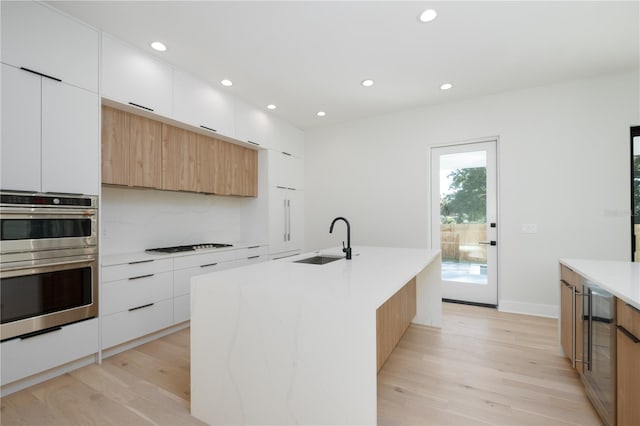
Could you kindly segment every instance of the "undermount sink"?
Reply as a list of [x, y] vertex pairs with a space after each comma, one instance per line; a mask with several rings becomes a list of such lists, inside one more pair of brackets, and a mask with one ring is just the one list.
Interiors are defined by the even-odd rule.
[[319, 255], [295, 261], [293, 263], [302, 263], [320, 265], [326, 264], [337, 260], [344, 259], [344, 256], [327, 256]]

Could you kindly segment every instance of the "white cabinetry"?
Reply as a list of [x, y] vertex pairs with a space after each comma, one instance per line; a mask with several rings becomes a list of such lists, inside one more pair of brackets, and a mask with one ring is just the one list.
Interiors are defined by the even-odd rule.
[[235, 137], [234, 107], [230, 97], [188, 74], [175, 68], [173, 80], [173, 119], [230, 137]]
[[304, 192], [285, 188], [271, 187], [269, 193], [269, 220], [270, 242], [270, 254], [275, 257], [285, 252], [299, 251], [303, 250], [304, 234]]
[[[23, 67], [61, 80], [65, 83], [86, 89], [98, 93], [98, 71], [99, 63], [98, 42], [99, 38], [97, 31], [43, 5], [30, 1], [2, 1], [1, 6], [2, 62], [19, 68]], [[8, 86], [3, 85], [3, 90]]]
[[0, 376], [2, 385], [6, 384], [97, 353], [98, 349], [98, 319], [92, 319], [61, 327], [57, 330], [27, 338], [18, 338], [0, 343], [1, 359], [1, 369]]
[[300, 158], [279, 151], [269, 150], [268, 155], [268, 171], [270, 186], [282, 187], [284, 188], [300, 190], [304, 189], [304, 160]]
[[263, 148], [273, 148], [273, 119], [267, 112], [254, 107], [242, 101], [235, 100], [235, 138], [239, 140], [248, 142]]
[[99, 110], [99, 99], [97, 94], [2, 64], [2, 189], [11, 190], [97, 194], [99, 190]]
[[110, 266], [103, 267], [101, 288], [102, 302], [102, 348], [106, 349], [146, 335], [170, 326], [173, 322], [173, 308], [172, 291], [173, 281], [172, 272], [173, 264], [172, 259], [164, 259]]
[[281, 120], [275, 118], [272, 127], [273, 149], [286, 153], [299, 158], [304, 157], [304, 133], [300, 130]]
[[171, 66], [152, 57], [103, 33], [102, 40], [102, 96], [121, 103], [127, 104], [168, 117], [172, 117], [172, 87], [173, 71]]

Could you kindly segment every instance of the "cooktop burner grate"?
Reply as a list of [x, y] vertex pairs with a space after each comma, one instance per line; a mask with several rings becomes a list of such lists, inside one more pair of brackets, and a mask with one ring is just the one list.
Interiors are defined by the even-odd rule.
[[223, 248], [228, 247], [233, 247], [233, 244], [215, 243], [201, 243], [203, 244], [185, 245], [168, 247], [154, 248], [145, 250], [146, 252], [165, 253], [174, 253], [190, 251], [195, 251], [201, 249]]

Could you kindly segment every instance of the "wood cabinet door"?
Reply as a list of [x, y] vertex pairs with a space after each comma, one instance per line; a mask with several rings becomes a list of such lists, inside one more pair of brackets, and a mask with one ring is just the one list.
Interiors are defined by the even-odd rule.
[[230, 179], [230, 195], [245, 196], [249, 196], [253, 197], [257, 196], [257, 172], [258, 166], [257, 155], [257, 151], [236, 145], [231, 144], [229, 167], [227, 171], [227, 178]]
[[197, 186], [197, 191], [211, 194], [215, 194], [215, 181], [216, 177], [215, 172], [215, 166], [218, 154], [218, 142], [216, 139], [202, 135], [197, 135], [197, 159], [196, 164]]
[[617, 332], [617, 425], [622, 426], [635, 426], [640, 425], [640, 405], [639, 401], [640, 391], [640, 342], [636, 342], [631, 338], [618, 329]]
[[129, 144], [130, 166], [130, 185], [139, 187], [162, 188], [162, 123], [137, 115], [129, 114]]
[[573, 339], [572, 335], [573, 331], [572, 322], [572, 301], [573, 293], [571, 285], [565, 281], [561, 281], [560, 286], [561, 305], [560, 326], [560, 335], [561, 345], [564, 352], [565, 356], [571, 360], [573, 353]]
[[121, 185], [129, 185], [129, 143], [128, 139], [129, 133], [129, 114], [123, 111], [102, 105], [102, 183], [106, 184]]
[[197, 134], [189, 131], [165, 124], [163, 124], [162, 133], [162, 189], [182, 191], [197, 191], [197, 186], [196, 162], [197, 160]]

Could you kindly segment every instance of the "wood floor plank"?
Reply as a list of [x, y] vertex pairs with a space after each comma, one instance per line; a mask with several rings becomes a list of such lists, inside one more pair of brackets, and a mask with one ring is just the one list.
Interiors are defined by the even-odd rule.
[[[495, 310], [447, 303], [443, 305], [443, 328], [439, 329], [413, 325], [406, 332], [378, 375], [378, 424], [383, 425], [465, 425], [507, 425], [511, 426], [600, 425], [600, 420], [586, 397], [578, 375], [560, 354], [556, 320], [522, 315], [501, 313]], [[91, 365], [0, 399], [0, 422], [3, 426], [114, 425], [204, 425], [190, 415], [190, 330], [186, 329], [106, 359], [99, 365]]]

